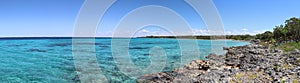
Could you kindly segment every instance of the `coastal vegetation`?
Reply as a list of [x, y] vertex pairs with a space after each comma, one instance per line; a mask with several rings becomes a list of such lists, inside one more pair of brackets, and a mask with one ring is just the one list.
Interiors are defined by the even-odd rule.
[[267, 32], [261, 34], [257, 34], [256, 37], [258, 39], [260, 39], [267, 42], [273, 42], [275, 39], [275, 42], [280, 44], [284, 43], [293, 42], [299, 42], [300, 40], [300, 19], [295, 17], [291, 18], [287, 20], [286, 20], [284, 25], [275, 26], [275, 29], [274, 27], [273, 32], [269, 31], [265, 31]]
[[[300, 51], [297, 49], [300, 49], [300, 18], [293, 17], [285, 21], [285, 25], [276, 26], [273, 31], [267, 31], [263, 33], [251, 36], [252, 35], [227, 35], [225, 39], [244, 40], [251, 40], [250, 45], [235, 47], [223, 48], [228, 51], [226, 54], [220, 55], [211, 54], [205, 57], [209, 60], [195, 60], [181, 68], [175, 69], [171, 72], [162, 72], [155, 74], [151, 74], [139, 77], [137, 81], [141, 83], [145, 82], [194, 82], [198, 83], [205, 82], [233, 82], [240, 83], [255, 82], [262, 83], [271, 82], [275, 82], [300, 83]], [[209, 39], [214, 38], [209, 36], [196, 36], [197, 39]]]
[[218, 36], [206, 35], [192, 36], [150, 36], [140, 37], [143, 38], [177, 38], [192, 39], [204, 39], [208, 40], [219, 39], [228, 39], [237, 40], [241, 40], [250, 41], [250, 40], [255, 38], [256, 37], [248, 34], [244, 35], [232, 35]]
[[300, 43], [298, 42], [299, 43], [295, 42], [291, 42], [289, 43], [285, 43], [278, 46], [276, 47], [283, 50], [286, 52], [291, 51], [292, 51], [296, 49], [300, 49]]
[[296, 49], [300, 49], [300, 42], [299, 44], [300, 38], [300, 19], [295, 17], [294, 17], [285, 21], [284, 25], [275, 26], [275, 29], [274, 27], [273, 32], [269, 31], [267, 31], [261, 34], [257, 34], [255, 38], [260, 40], [263, 41], [262, 45], [265, 45], [272, 44], [275, 46], [271, 48], [277, 48], [281, 49], [285, 51], [291, 51]]
[[256, 36], [252, 36], [248, 34], [244, 35], [228, 35], [227, 34], [226, 39], [241, 40], [249, 41], [255, 37]]
[[284, 25], [274, 26], [276, 27], [272, 30], [274, 31], [267, 31], [263, 33], [255, 35], [251, 35], [247, 34], [243, 35], [225, 35], [224, 37], [207, 35], [205, 36], [201, 35], [197, 36], [147, 36], [142, 38], [176, 38], [195, 39], [209, 39], [207, 40], [216, 39], [225, 39], [240, 40], [249, 41], [253, 39], [258, 39], [262, 42], [260, 44], [264, 46], [269, 46], [271, 43], [271, 47], [273, 48], [277, 48], [281, 49], [285, 51], [291, 51], [295, 49], [300, 49], [300, 42], [299, 44], [300, 38], [300, 18], [294, 17], [291, 18], [285, 21]]

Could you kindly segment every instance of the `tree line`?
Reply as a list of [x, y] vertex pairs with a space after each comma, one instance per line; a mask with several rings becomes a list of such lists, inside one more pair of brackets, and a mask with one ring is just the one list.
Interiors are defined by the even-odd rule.
[[[275, 28], [273, 28], [273, 32], [271, 31], [267, 31], [263, 33], [255, 35], [248, 35], [250, 34], [242, 35], [226, 35], [226, 39], [242, 40], [246, 40], [248, 41], [252, 39], [259, 39], [264, 42], [273, 43], [273, 44], [276, 43], [280, 44], [284, 43], [293, 42], [299, 42], [300, 40], [300, 18], [294, 17], [293, 17], [289, 19], [285, 21], [285, 22], [283, 25], [275, 26]], [[141, 38], [182, 38], [199, 39], [212, 39], [211, 36], [146, 36]]]
[[300, 40], [300, 18], [292, 17], [294, 18], [291, 18], [287, 20], [286, 20], [284, 25], [275, 26], [275, 29], [274, 27], [273, 32], [269, 31], [267, 31], [261, 34], [257, 34], [256, 37], [256, 39], [259, 39], [266, 42], [275, 43], [281, 43], [279, 44], [290, 42], [299, 42]]

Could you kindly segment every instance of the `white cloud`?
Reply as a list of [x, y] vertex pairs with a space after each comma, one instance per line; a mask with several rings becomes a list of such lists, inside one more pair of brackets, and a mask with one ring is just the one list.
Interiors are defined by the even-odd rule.
[[246, 35], [244, 34], [254, 35], [258, 34], [263, 33], [268, 30], [256, 30], [252, 31], [247, 29], [242, 29], [240, 30], [228, 30], [225, 32], [227, 36], [228, 35]]
[[149, 33], [150, 31], [144, 29], [138, 32], [145, 33]]
[[244, 31], [248, 31], [249, 30], [245, 28], [241, 29]]
[[[167, 31], [159, 29], [150, 30], [146, 29], [142, 29], [135, 33], [134, 37], [143, 36], [148, 36], [152, 35], [157, 36], [166, 36], [175, 35]], [[263, 33], [268, 30], [256, 30], [252, 31], [248, 29], [244, 28], [243, 29], [237, 30], [225, 30], [223, 33], [226, 35], [243, 35], [247, 34], [254, 35], [258, 34]], [[199, 28], [201, 29], [192, 29], [193, 34], [196, 35], [211, 35], [209, 30], [204, 28]], [[114, 33], [112, 31], [108, 31], [106, 32], [98, 32], [96, 35], [96, 36], [101, 37], [112, 37], [113, 35], [114, 34], [126, 34], [126, 32], [122, 33]], [[186, 32], [182, 31], [184, 32], [179, 32], [182, 33], [188, 33], [190, 32]]]
[[209, 30], [207, 29], [193, 29], [194, 36], [195, 35], [210, 35]]
[[139, 31], [135, 33], [134, 37], [147, 36], [152, 36], [150, 35], [157, 36], [168, 36], [172, 35], [172, 34], [164, 30], [158, 29], [149, 29], [151, 30], [145, 29], [141, 29], [143, 30], [139, 30]]
[[106, 31], [108, 32], [101, 31], [96, 33], [96, 37], [111, 37], [112, 35], [112, 31]]

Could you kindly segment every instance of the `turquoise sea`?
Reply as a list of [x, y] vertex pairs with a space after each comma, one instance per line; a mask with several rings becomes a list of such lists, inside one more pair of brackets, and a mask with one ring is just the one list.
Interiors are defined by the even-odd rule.
[[[32, 82], [42, 82], [59, 83], [80, 82], [75, 68], [74, 61], [72, 53], [72, 38], [2, 38], [0, 41], [0, 82], [25, 82], [23, 83]], [[150, 54], [149, 55], [149, 51], [152, 47], [157, 46], [163, 48], [167, 56], [167, 61], [165, 66], [162, 71], [169, 71], [175, 68], [178, 68], [181, 63], [180, 62], [181, 55], [186, 53], [180, 53], [184, 50], [189, 51], [196, 48], [181, 49], [177, 39], [162, 39], [140, 38], [131, 38], [127, 48], [129, 52], [131, 60], [136, 66], [141, 67], [147, 67], [151, 62], [149, 58]], [[112, 54], [111, 43], [112, 38], [95, 38], [95, 52], [99, 66], [105, 76], [109, 82], [134, 82], [135, 80], [127, 76], [118, 70], [120, 70], [116, 65], [116, 63]], [[196, 41], [199, 48], [198, 51], [200, 56], [196, 59], [205, 59], [204, 57], [212, 52], [211, 49], [216, 47], [211, 43], [212, 41], [225, 42], [227, 47], [232, 46], [240, 46], [245, 45], [250, 43], [248, 42], [237, 41], [227, 40], [198, 40], [180, 39], [183, 41]], [[221, 46], [216, 48], [222, 48]]]

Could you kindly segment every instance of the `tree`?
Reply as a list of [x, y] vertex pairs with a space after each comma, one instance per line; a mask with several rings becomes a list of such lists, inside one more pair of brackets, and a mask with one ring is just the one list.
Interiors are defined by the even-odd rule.
[[285, 25], [276, 26], [274, 29], [273, 33], [274, 37], [278, 43], [291, 42], [295, 41], [298, 42], [300, 41], [300, 19], [295, 17], [294, 17], [292, 18], [291, 18], [285, 21]]
[[277, 26], [273, 29], [274, 31], [273, 30], [274, 39], [280, 43], [282, 43], [282, 42], [287, 40], [288, 39], [287, 35], [288, 31], [289, 30], [282, 25], [278, 26]]
[[288, 31], [287, 35], [285, 35], [291, 37], [289, 39], [293, 41], [299, 42], [300, 38], [300, 19], [295, 17], [291, 18], [290, 19], [285, 21], [285, 27]]
[[256, 39], [259, 39], [266, 42], [269, 42], [273, 40], [273, 33], [271, 31], [267, 31], [261, 34], [257, 34], [256, 36]]

